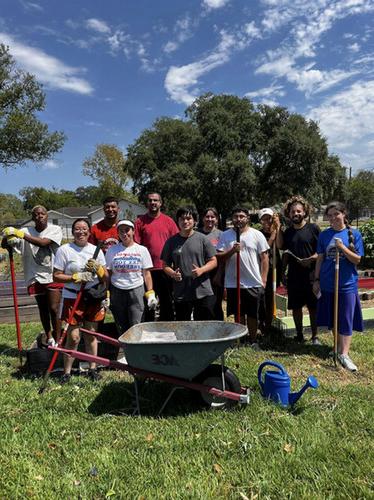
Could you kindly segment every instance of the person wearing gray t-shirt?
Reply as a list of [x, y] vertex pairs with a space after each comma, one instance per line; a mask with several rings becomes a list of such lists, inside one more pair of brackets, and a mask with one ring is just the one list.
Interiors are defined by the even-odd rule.
[[161, 254], [164, 272], [173, 280], [173, 291], [175, 304], [176, 320], [181, 321], [190, 320], [192, 312], [194, 320], [213, 320], [215, 299], [210, 282], [209, 273], [217, 266], [216, 253], [215, 249], [208, 239], [202, 234], [195, 231], [194, 227], [197, 221], [197, 214], [194, 209], [187, 207], [178, 209], [176, 217], [180, 232], [167, 240]]

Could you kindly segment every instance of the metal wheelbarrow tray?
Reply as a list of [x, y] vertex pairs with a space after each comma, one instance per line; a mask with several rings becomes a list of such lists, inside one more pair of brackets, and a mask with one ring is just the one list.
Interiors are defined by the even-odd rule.
[[[117, 340], [96, 332], [80, 328], [80, 330], [96, 337], [100, 340], [115, 345], [124, 350], [127, 363], [115, 361], [81, 352], [58, 347], [49, 348], [69, 355], [80, 360], [97, 362], [98, 364], [129, 372], [134, 376], [137, 410], [140, 414], [137, 382], [137, 376], [166, 382], [175, 386], [166, 399], [159, 412], [161, 413], [176, 390], [181, 387], [199, 391], [204, 402], [210, 407], [223, 408], [237, 402], [244, 404], [249, 404], [249, 390], [241, 385], [236, 375], [224, 365], [224, 353], [226, 349], [247, 333], [247, 329], [244, 325], [220, 321], [189, 321], [185, 322], [159, 322], [141, 323], [130, 328]], [[220, 356], [221, 364], [210, 364]]]
[[124, 350], [128, 364], [134, 367], [180, 378], [191, 380], [201, 373], [206, 367], [220, 356], [233, 343], [247, 333], [246, 327], [240, 324], [217, 321], [188, 321], [184, 322], [154, 322], [137, 324], [129, 329], [118, 339]]

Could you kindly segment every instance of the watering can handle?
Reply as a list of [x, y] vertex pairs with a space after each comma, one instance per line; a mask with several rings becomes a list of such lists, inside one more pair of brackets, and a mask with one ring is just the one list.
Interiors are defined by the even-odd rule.
[[282, 375], [287, 375], [287, 373], [284, 367], [280, 364], [276, 362], [267, 360], [260, 365], [258, 369], [258, 381], [261, 387], [263, 388], [262, 375], [262, 370], [267, 366], [272, 366], [279, 369]]

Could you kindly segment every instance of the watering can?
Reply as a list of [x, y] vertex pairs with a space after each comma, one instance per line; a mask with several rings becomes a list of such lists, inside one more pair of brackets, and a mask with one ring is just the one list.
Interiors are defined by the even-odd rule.
[[[261, 388], [262, 394], [265, 398], [269, 399], [285, 407], [294, 405], [309, 387], [316, 389], [319, 385], [317, 379], [313, 376], [309, 376], [305, 384], [299, 392], [290, 393], [291, 381], [289, 375], [282, 365], [273, 361], [267, 360], [260, 365], [258, 371], [258, 380]], [[263, 369], [268, 366], [275, 367], [278, 371], [272, 370], [265, 371], [264, 380], [263, 382], [262, 377]]]

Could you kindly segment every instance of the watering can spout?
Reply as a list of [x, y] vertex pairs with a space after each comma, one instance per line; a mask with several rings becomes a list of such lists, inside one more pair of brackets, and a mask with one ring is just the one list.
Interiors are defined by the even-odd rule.
[[299, 392], [291, 393], [289, 395], [289, 404], [292, 406], [298, 401], [305, 391], [309, 388], [313, 388], [313, 389], [317, 388], [319, 384], [318, 383], [317, 379], [313, 376], [309, 376], [305, 384]]

